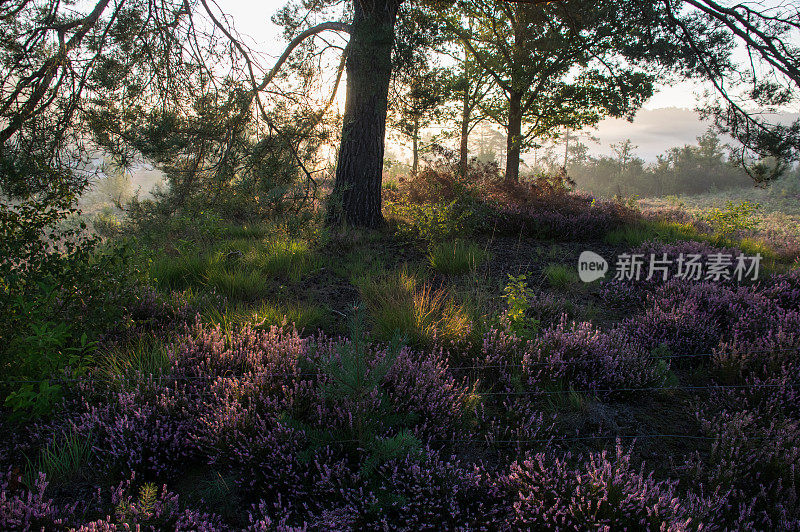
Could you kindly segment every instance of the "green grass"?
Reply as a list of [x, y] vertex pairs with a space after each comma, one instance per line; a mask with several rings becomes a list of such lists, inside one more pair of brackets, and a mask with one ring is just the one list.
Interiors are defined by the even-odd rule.
[[282, 282], [298, 283], [320, 267], [321, 261], [307, 241], [286, 236], [274, 236], [269, 239], [244, 238], [240, 232], [237, 238], [222, 240], [211, 245], [189, 245], [183, 242], [170, 252], [163, 251], [156, 254], [149, 266], [149, 276], [157, 286], [165, 290], [183, 290], [189, 288], [208, 290], [212, 289], [234, 301], [252, 301], [265, 297], [276, 286]]
[[647, 198], [639, 202], [643, 210], [680, 209], [698, 218], [706, 216], [714, 209], [724, 209], [729, 202], [738, 203], [747, 201], [760, 204], [760, 209], [754, 219], [753, 237], [767, 241], [773, 249], [780, 248], [785, 241], [800, 241], [800, 180], [795, 176], [788, 176], [765, 188], [748, 187], [712, 193], [684, 196], [674, 196], [662, 198]]
[[428, 283], [420, 283], [414, 275], [405, 270], [401, 270], [379, 276], [366, 276], [357, 280], [357, 285], [373, 325], [373, 332], [378, 339], [387, 341], [399, 334], [415, 345], [431, 345], [435, 338], [453, 341], [467, 338], [471, 330], [471, 321], [468, 311], [443, 289], [434, 290]]
[[100, 366], [103, 373], [111, 377], [115, 376], [146, 375], [158, 375], [168, 371], [171, 363], [169, 355], [162, 341], [157, 338], [149, 336], [141, 336], [133, 345], [120, 349], [116, 349], [106, 353], [101, 359]]
[[555, 288], [564, 289], [574, 285], [578, 284], [579, 280], [577, 272], [574, 267], [557, 264], [550, 264], [544, 269], [544, 273], [547, 280], [551, 287]]
[[59, 484], [74, 479], [84, 470], [92, 455], [91, 441], [74, 433], [69, 433], [53, 440], [44, 448], [40, 452], [35, 461], [27, 460], [27, 464], [23, 478], [23, 483], [31, 489], [40, 472], [45, 474], [48, 484]]
[[241, 269], [228, 269], [217, 267], [209, 269], [205, 281], [206, 286], [215, 289], [221, 294], [232, 300], [245, 301], [260, 299], [268, 294], [272, 285], [270, 279], [257, 270]]
[[641, 223], [628, 225], [608, 232], [605, 236], [605, 242], [614, 245], [621, 245], [638, 246], [647, 241], [656, 240], [661, 242], [670, 243], [685, 240], [706, 240], [692, 224], [666, 221], [646, 221]]
[[310, 248], [308, 242], [294, 239], [287, 240], [275, 240], [267, 242], [263, 249], [251, 249], [248, 257], [253, 261], [251, 265], [263, 273], [271, 276], [298, 282], [319, 267], [320, 262]]
[[314, 304], [294, 303], [280, 303], [269, 301], [262, 301], [254, 305], [244, 304], [221, 310], [212, 308], [206, 311], [203, 317], [204, 321], [212, 324], [226, 326], [241, 326], [248, 324], [260, 328], [268, 328], [272, 326], [294, 325], [298, 330], [304, 330], [308, 333], [312, 333], [318, 329], [327, 327], [334, 321], [331, 313], [327, 308]]
[[206, 257], [199, 255], [185, 255], [173, 256], [162, 254], [150, 264], [150, 278], [161, 288], [173, 290], [179, 290], [191, 286], [201, 284], [208, 267], [208, 261]]
[[759, 238], [750, 237], [736, 238], [726, 236], [719, 234], [705, 234], [698, 231], [692, 224], [667, 221], [649, 221], [639, 224], [626, 226], [609, 232], [605, 237], [606, 242], [613, 245], [627, 245], [631, 247], [636, 247], [647, 241], [653, 240], [668, 243], [683, 241], [691, 241], [706, 242], [714, 246], [740, 249], [746, 256], [753, 256], [758, 253], [762, 256], [764, 271], [768, 273], [782, 271], [788, 268], [786, 261], [770, 244]]
[[431, 248], [428, 254], [428, 260], [432, 268], [440, 273], [453, 275], [462, 274], [475, 269], [487, 259], [487, 252], [482, 248], [476, 244], [459, 240], [436, 244]]

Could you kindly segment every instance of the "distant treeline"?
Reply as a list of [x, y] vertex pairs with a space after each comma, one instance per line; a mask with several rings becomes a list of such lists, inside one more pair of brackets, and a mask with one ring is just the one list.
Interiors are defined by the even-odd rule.
[[596, 157], [589, 155], [587, 145], [577, 140], [560, 157], [548, 156], [541, 163], [541, 169], [547, 171], [558, 171], [567, 159], [567, 175], [575, 181], [579, 188], [601, 196], [621, 195], [658, 196], [682, 194], [697, 194], [742, 187], [753, 187], [753, 181], [742, 168], [730, 161], [728, 149], [712, 131], [697, 138], [697, 144], [672, 148], [658, 157], [655, 163], [647, 163], [636, 154], [636, 146], [629, 140], [612, 145], [613, 154]]

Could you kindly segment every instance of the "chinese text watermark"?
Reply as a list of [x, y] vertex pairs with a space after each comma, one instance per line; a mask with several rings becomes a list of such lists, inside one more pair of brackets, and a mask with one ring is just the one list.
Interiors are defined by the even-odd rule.
[[[653, 280], [665, 281], [671, 278], [687, 280], [716, 282], [732, 280], [742, 281], [746, 279], [758, 281], [762, 256], [758, 254], [753, 256], [735, 255], [721, 252], [707, 255], [682, 253], [671, 257], [667, 253], [646, 255], [625, 253], [618, 256], [615, 265], [615, 273], [613, 279], [626, 281]], [[578, 272], [581, 280], [588, 283], [604, 277], [610, 268], [607, 261], [599, 255], [590, 251], [584, 251], [580, 256], [578, 262]]]

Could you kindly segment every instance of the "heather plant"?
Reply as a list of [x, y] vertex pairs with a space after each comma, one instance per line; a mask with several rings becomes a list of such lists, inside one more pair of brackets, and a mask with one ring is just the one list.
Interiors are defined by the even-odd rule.
[[10, 472], [0, 479], [0, 528], [7, 530], [40, 530], [64, 528], [66, 522], [65, 515], [69, 515], [74, 508], [62, 508], [53, 503], [51, 499], [46, 498], [44, 493], [48, 485], [44, 473], [40, 473], [29, 490], [19, 489], [20, 479], [14, 473]]
[[462, 463], [455, 457], [446, 458], [433, 449], [426, 449], [421, 458], [407, 457], [395, 459], [381, 465], [376, 475], [376, 481], [368, 488], [363, 479], [350, 486], [341, 488], [336, 497], [309, 501], [302, 523], [292, 518], [291, 502], [280, 497], [272, 506], [262, 500], [250, 514], [251, 525], [247, 530], [262, 531], [275, 529], [290, 530], [307, 528], [325, 530], [386, 529], [406, 531], [436, 529], [494, 529], [503, 526], [503, 492], [495, 484], [491, 475], [483, 468]]
[[426, 529], [490, 529], [502, 526], [503, 500], [501, 489], [483, 467], [463, 464], [455, 457], [446, 457], [430, 449], [425, 449], [423, 458], [403, 457], [387, 462], [380, 467], [378, 476], [379, 480], [375, 489], [375, 501], [370, 504], [359, 520], [359, 524], [368, 528], [389, 528], [408, 531]]
[[[64, 386], [53, 400], [62, 410], [21, 432], [21, 441], [0, 446], [0, 462], [18, 467], [29, 456], [28, 467], [10, 476], [0, 498], [0, 528], [16, 529], [24, 512], [36, 517], [31, 528], [204, 530], [248, 527], [253, 530], [446, 529], [798, 529], [797, 456], [800, 276], [794, 271], [762, 276], [759, 282], [618, 281], [575, 290], [535, 290], [524, 275], [502, 278], [523, 266], [517, 250], [536, 248], [550, 286], [569, 289], [575, 273], [557, 262], [578, 246], [522, 242], [530, 237], [585, 240], [617, 237], [643, 255], [739, 253], [712, 240], [683, 242], [696, 236], [685, 222], [641, 221], [629, 207], [567, 191], [556, 182], [504, 183], [486, 180], [449, 183], [427, 193], [419, 183], [400, 183], [395, 200], [417, 195], [414, 205], [432, 212], [400, 226], [427, 245], [425, 251], [384, 246], [385, 232], [318, 233], [305, 221], [237, 226], [211, 216], [192, 227], [190, 217], [163, 224], [152, 252], [155, 287], [139, 287], [113, 326], [87, 338], [86, 362], [48, 371], [47, 384]], [[337, 338], [311, 330], [359, 296], [366, 310], [347, 334]], [[497, 260], [475, 272], [479, 248], [455, 237], [496, 228], [501, 237], [491, 243]], [[63, 320], [57, 288], [40, 311], [53, 337]], [[629, 451], [597, 452], [615, 434], [643, 436]], [[638, 461], [662, 446], [670, 453], [656, 467], [658, 481]], [[162, 482], [195, 507], [201, 504], [225, 515], [227, 522], [184, 507]], [[141, 481], [125, 483], [110, 497], [93, 489], [133, 476]], [[80, 344], [76, 326], [69, 329], [62, 353]], [[78, 496], [87, 499], [80, 513], [59, 505]], [[473, 276], [440, 275], [464, 262]], [[732, 384], [738, 388], [704, 390], [705, 385]], [[319, 251], [334, 256], [320, 268]], [[410, 260], [419, 269], [394, 268]], [[363, 258], [362, 245], [378, 251]], [[45, 480], [53, 487], [35, 494]]]
[[443, 440], [461, 435], [464, 428], [464, 422], [471, 416], [469, 411], [473, 397], [470, 384], [453, 374], [445, 354], [439, 349], [421, 352], [405, 347], [400, 349], [384, 384], [386, 395], [393, 410], [406, 416], [414, 424], [407, 427], [419, 438], [426, 441], [438, 439]]
[[[559, 325], [544, 331], [537, 339], [530, 343], [522, 358], [523, 369], [528, 387], [541, 388], [556, 385], [563, 389], [598, 391], [604, 395], [626, 396], [635, 393], [636, 388], [661, 385], [665, 380], [668, 367], [657, 363], [644, 346], [622, 329], [601, 330], [588, 323], [569, 324], [564, 319]], [[614, 393], [615, 388], [622, 390]]]
[[721, 341], [725, 341], [738, 330], [750, 329], [750, 333], [755, 335], [765, 331], [776, 317], [776, 308], [756, 290], [746, 286], [727, 286], [723, 283], [703, 282], [696, 283], [673, 280], [657, 288], [650, 297], [650, 308], [642, 315], [626, 320], [620, 325], [651, 349], [664, 344], [672, 353], [681, 355], [710, 353]]
[[645, 474], [643, 465], [638, 471], [631, 463], [631, 453], [624, 451], [618, 441], [615, 454], [610, 455], [605, 451], [590, 454], [586, 460], [573, 465], [573, 457], [568, 453], [562, 458], [540, 453], [513, 464], [506, 482], [515, 499], [510, 523], [514, 528], [604, 530], [616, 529], [667, 530], [687, 530], [692, 528], [692, 520], [687, 510], [678, 498], [674, 483], [654, 480], [652, 474]]
[[191, 393], [190, 384], [180, 382], [172, 386], [162, 385], [157, 377], [148, 376], [127, 384], [126, 389], [116, 390], [112, 388], [101, 391], [101, 387], [96, 385], [93, 393], [106, 397], [98, 404], [93, 404], [93, 398], [87, 395], [77, 400], [80, 409], [70, 422], [76, 434], [83, 438], [93, 438], [94, 462], [103, 466], [112, 474], [125, 474], [136, 473], [160, 476], [164, 478], [175, 478], [187, 464], [197, 459], [201, 455], [196, 438], [196, 423], [197, 397]]
[[798, 356], [800, 349], [800, 312], [765, 306], [765, 310], [747, 315], [734, 324], [724, 339], [713, 351], [712, 361], [716, 376], [727, 383], [744, 383], [748, 377], [755, 376], [768, 379], [781, 374], [785, 369], [797, 368], [800, 363]]
[[781, 383], [789, 385], [794, 373], [781, 372], [781, 377], [774, 377], [766, 382], [751, 378], [752, 389], [717, 391], [699, 407], [696, 414], [704, 434], [713, 437], [710, 455], [701, 460], [697, 456], [686, 464], [707, 491], [719, 494], [724, 501], [719, 511], [706, 517], [709, 522], [721, 527], [757, 529], [794, 529], [800, 525], [800, 491], [800, 472], [798, 468], [800, 435], [797, 412], [793, 412], [797, 399], [795, 390], [788, 386], [776, 393], [758, 388], [759, 385]]
[[762, 283], [759, 287], [762, 295], [774, 302], [780, 307], [789, 310], [800, 308], [800, 268], [796, 268], [786, 273], [772, 275], [768, 283]]
[[516, 236], [523, 235], [534, 238], [564, 241], [585, 241], [602, 239], [608, 232], [620, 228], [635, 216], [629, 209], [613, 202], [597, 201], [591, 198], [577, 194], [559, 194], [557, 195], [538, 197], [530, 203], [514, 203], [498, 207], [490, 229], [498, 233]]

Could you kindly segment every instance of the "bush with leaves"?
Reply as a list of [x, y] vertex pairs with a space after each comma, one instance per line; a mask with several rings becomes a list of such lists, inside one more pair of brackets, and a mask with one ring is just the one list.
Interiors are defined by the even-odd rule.
[[711, 227], [716, 237], [723, 239], [728, 239], [744, 232], [755, 229], [756, 222], [753, 216], [760, 208], [760, 204], [751, 202], [746, 199], [738, 203], [732, 201], [728, 201], [724, 209], [714, 208], [709, 211], [703, 218]]
[[109, 328], [123, 321], [126, 303], [134, 298], [135, 273], [130, 267], [125, 247], [101, 245], [99, 239], [87, 233], [85, 223], [75, 221], [76, 211], [67, 204], [54, 206], [42, 200], [0, 204], [0, 312], [6, 318], [0, 322], [0, 367], [7, 380], [0, 392], [6, 405], [20, 415], [42, 415], [48, 413], [61, 396], [61, 387], [49, 379], [81, 376], [91, 363], [97, 340]]
[[515, 276], [509, 274], [508, 283], [503, 291], [503, 296], [508, 307], [501, 317], [501, 323], [506, 326], [509, 332], [522, 339], [530, 339], [538, 333], [540, 324], [538, 320], [529, 316], [528, 312], [531, 308], [534, 295], [527, 283], [527, 276], [523, 274]]

